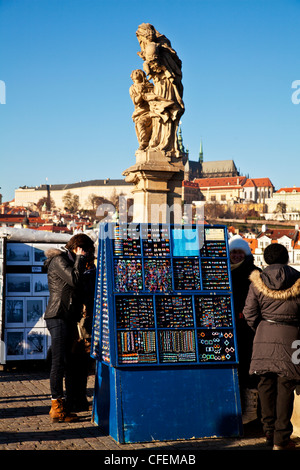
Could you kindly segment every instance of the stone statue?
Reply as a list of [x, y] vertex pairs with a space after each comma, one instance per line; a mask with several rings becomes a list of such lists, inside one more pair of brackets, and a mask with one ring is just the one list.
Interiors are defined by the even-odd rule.
[[152, 130], [152, 121], [150, 114], [149, 104], [147, 100], [147, 94], [153, 92], [153, 85], [147, 79], [144, 71], [137, 69], [132, 72], [131, 77], [133, 84], [130, 88], [130, 96], [135, 106], [134, 114], [132, 114], [132, 118], [135, 123], [135, 127], [138, 140], [140, 145], [138, 150], [144, 150], [148, 147], [151, 136]]
[[[182, 64], [170, 42], [166, 37], [158, 32], [151, 24], [143, 23], [138, 28], [136, 33], [141, 49], [138, 55], [144, 60], [143, 68], [148, 78], [153, 80], [154, 86], [144, 76], [143, 83], [139, 88], [145, 87], [145, 91], [142, 92], [142, 101], [139, 101], [143, 107], [143, 118], [139, 124], [135, 117], [136, 131], [140, 146], [140, 150], [150, 149], [163, 151], [168, 156], [181, 156], [178, 146], [177, 133], [180, 118], [184, 112], [182, 77], [181, 66]], [[140, 111], [136, 109], [134, 116], [138, 117]], [[136, 93], [133, 88], [131, 95], [137, 97]], [[138, 86], [138, 83], [134, 83], [131, 87]], [[143, 126], [143, 131], [139, 128]]]

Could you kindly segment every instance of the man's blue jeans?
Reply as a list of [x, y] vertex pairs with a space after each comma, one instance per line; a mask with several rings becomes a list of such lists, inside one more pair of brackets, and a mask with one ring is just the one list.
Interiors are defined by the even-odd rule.
[[65, 378], [66, 397], [70, 396], [72, 389], [72, 371], [71, 367], [72, 363], [72, 350], [76, 329], [76, 323], [67, 322], [60, 318], [51, 318], [46, 320], [46, 324], [51, 336], [51, 360], [50, 383], [50, 388], [52, 399], [64, 398], [63, 382], [64, 376]]

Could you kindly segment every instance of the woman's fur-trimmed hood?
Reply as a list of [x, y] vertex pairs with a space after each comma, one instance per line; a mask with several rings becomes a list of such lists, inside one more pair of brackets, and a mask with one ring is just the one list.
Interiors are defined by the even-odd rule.
[[300, 295], [300, 273], [294, 269], [287, 265], [269, 265], [262, 273], [257, 270], [252, 272], [249, 278], [257, 290], [264, 295], [275, 300], [285, 300], [294, 299]]
[[45, 254], [47, 259], [44, 262], [44, 267], [47, 268], [48, 268], [49, 264], [54, 257], [57, 256], [61, 255], [63, 252], [62, 250], [55, 248], [51, 248], [47, 250], [46, 249]]
[[46, 257], [49, 258], [54, 258], [52, 257], [57, 256], [61, 254], [62, 254], [62, 250], [55, 248], [51, 248], [45, 251], [45, 253]]

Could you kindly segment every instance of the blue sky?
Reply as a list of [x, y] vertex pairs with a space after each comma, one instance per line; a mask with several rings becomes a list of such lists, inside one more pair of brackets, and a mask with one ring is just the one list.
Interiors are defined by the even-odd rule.
[[137, 0], [0, 0], [0, 80], [5, 83], [5, 104], [0, 103], [0, 147], [1, 163], [0, 184], [3, 201], [11, 200], [18, 186], [36, 186], [46, 183], [55, 184], [108, 178], [121, 178], [124, 170], [135, 163], [135, 152], [138, 146], [132, 118], [133, 105], [129, 96], [132, 69], [142, 68], [142, 59], [136, 54], [140, 49], [135, 33], [140, 23], [147, 22], [169, 38], [182, 62], [185, 110], [181, 124], [185, 148], [189, 149], [191, 161], [197, 159], [202, 139], [205, 161], [233, 159], [241, 173], [254, 177], [269, 177], [277, 189], [284, 186], [300, 186], [300, 104], [292, 103], [292, 95], [298, 92], [291, 85], [300, 78], [299, 38], [300, 34], [300, 0], [154, 0], [147, 2]]

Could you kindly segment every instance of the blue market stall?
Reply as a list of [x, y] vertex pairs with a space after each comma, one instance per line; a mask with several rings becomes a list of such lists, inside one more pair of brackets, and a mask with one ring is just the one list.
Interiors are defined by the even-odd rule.
[[96, 359], [96, 374], [93, 411], [93, 421], [117, 441], [121, 443], [140, 442], [228, 436], [239, 436], [242, 429], [237, 367], [238, 363], [226, 226], [196, 225], [181, 226], [158, 224], [123, 224], [107, 223], [102, 225], [99, 234], [98, 271], [96, 291], [91, 355]]

